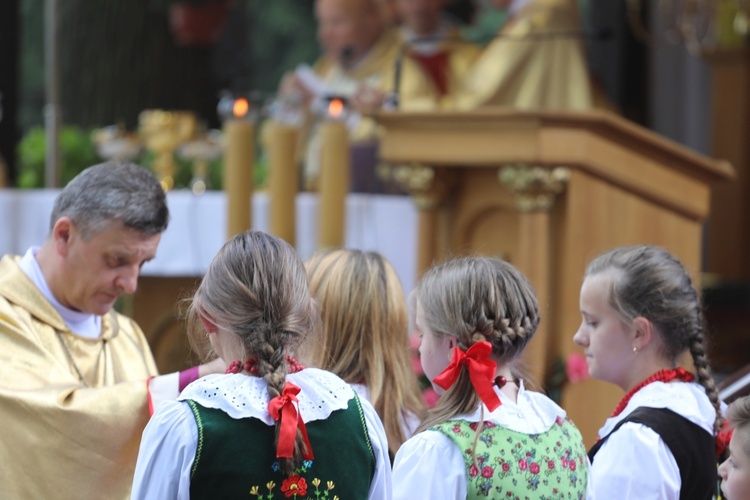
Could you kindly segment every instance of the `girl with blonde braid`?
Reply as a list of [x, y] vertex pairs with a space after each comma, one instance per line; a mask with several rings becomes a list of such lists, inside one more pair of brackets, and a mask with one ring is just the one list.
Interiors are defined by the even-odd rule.
[[497, 259], [476, 257], [454, 260], [429, 270], [416, 289], [416, 327], [422, 338], [420, 352], [423, 369], [441, 396], [417, 430], [417, 434], [403, 444], [396, 455], [393, 472], [394, 498], [412, 500], [416, 498], [444, 499], [469, 498], [583, 498], [586, 490], [588, 461], [580, 433], [561, 408], [544, 395], [528, 391], [513, 374], [515, 363], [536, 330], [540, 320], [537, 298], [527, 279], [512, 265]]
[[193, 298], [189, 311], [191, 339], [203, 354], [209, 346], [229, 367], [226, 374], [210, 376], [190, 384], [182, 393], [179, 400], [159, 407], [144, 431], [136, 467], [132, 498], [186, 499], [191, 498], [353, 498], [389, 499], [391, 495], [390, 470], [387, 440], [381, 423], [370, 403], [360, 399], [348, 384], [330, 372], [304, 367], [291, 357], [305, 337], [313, 330], [317, 320], [303, 265], [293, 248], [279, 238], [259, 232], [245, 232], [228, 241], [214, 259]]
[[[717, 492], [717, 460], [715, 436], [723, 422], [720, 404], [705, 352], [701, 303], [689, 275], [679, 260], [661, 248], [650, 246], [619, 247], [601, 255], [592, 261], [587, 268], [580, 295], [580, 305], [583, 321], [573, 340], [585, 350], [591, 376], [617, 385], [626, 393], [600, 431], [598, 443], [589, 451], [591, 467], [588, 498], [609, 498], [710, 499]], [[679, 366], [680, 358], [687, 351], [691, 353], [696, 375]]]
[[307, 355], [312, 365], [331, 371], [350, 383], [358, 394], [372, 403], [384, 425], [392, 458], [404, 441], [411, 436], [419, 423], [423, 407], [417, 379], [412, 370], [408, 341], [408, 310], [399, 278], [390, 263], [378, 253], [346, 249], [317, 253], [306, 264], [312, 294], [316, 301], [322, 321], [321, 331], [310, 339]]

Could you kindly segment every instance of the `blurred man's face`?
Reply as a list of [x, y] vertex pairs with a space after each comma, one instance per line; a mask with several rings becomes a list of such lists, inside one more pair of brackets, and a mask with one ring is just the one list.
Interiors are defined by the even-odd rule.
[[398, 15], [402, 22], [419, 36], [427, 36], [433, 33], [439, 26], [444, 0], [396, 0], [396, 6]]
[[349, 58], [355, 59], [365, 54], [373, 45], [379, 34], [382, 21], [377, 10], [373, 7], [372, 0], [319, 0], [316, 4], [316, 15], [318, 22], [318, 39], [326, 55], [342, 62], [342, 55], [348, 53]]

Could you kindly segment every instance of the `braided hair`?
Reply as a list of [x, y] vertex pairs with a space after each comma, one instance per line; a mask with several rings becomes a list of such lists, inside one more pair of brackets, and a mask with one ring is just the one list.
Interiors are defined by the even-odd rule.
[[664, 249], [654, 246], [641, 245], [614, 249], [599, 256], [590, 263], [586, 270], [586, 277], [613, 270], [609, 298], [610, 304], [624, 322], [629, 323], [637, 317], [642, 317], [654, 324], [662, 341], [665, 357], [676, 364], [679, 357], [687, 350], [691, 353], [696, 371], [697, 381], [704, 389], [716, 411], [714, 433], [718, 432], [723, 423], [718, 392], [711, 373], [710, 365], [706, 352], [703, 315], [701, 301], [689, 275], [682, 263]]
[[[215, 322], [236, 335], [238, 344], [242, 346], [246, 357], [255, 356], [257, 375], [266, 380], [269, 398], [280, 396], [286, 382], [288, 363], [286, 359], [314, 328], [316, 318], [304, 267], [295, 250], [280, 238], [261, 232], [249, 231], [235, 236], [224, 245], [212, 262], [193, 298], [190, 308], [191, 341], [195, 346], [202, 339], [196, 333], [199, 314], [212, 318]], [[304, 444], [301, 433], [298, 429], [293, 458], [278, 460], [283, 470], [290, 472], [301, 463]], [[275, 446], [278, 444], [280, 421], [276, 422]]]
[[[466, 350], [476, 342], [487, 341], [492, 345], [492, 353], [499, 363], [508, 363], [520, 355], [538, 327], [540, 320], [538, 301], [534, 291], [526, 277], [512, 265], [502, 260], [484, 257], [467, 257], [450, 261], [427, 271], [416, 289], [416, 297], [426, 324], [435, 336], [455, 336], [459, 349]], [[457, 380], [429, 412], [419, 428], [418, 432], [450, 419], [454, 416], [476, 410], [481, 400], [472, 386], [467, 369], [463, 368]]]

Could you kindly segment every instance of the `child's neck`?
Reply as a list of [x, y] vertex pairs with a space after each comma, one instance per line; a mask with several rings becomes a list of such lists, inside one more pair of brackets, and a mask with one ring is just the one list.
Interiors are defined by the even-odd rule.
[[516, 383], [513, 375], [509, 367], [505, 366], [498, 366], [498, 369], [496, 371], [496, 377], [504, 377], [508, 382], [503, 385], [499, 390], [514, 403], [517, 401], [517, 397], [519, 390], [519, 383]]

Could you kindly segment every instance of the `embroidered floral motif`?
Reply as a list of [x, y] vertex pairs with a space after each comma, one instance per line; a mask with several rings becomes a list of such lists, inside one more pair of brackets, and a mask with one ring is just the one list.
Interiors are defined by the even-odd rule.
[[[282, 481], [280, 488], [280, 492], [284, 497], [276, 497], [274, 490], [277, 485], [272, 481], [266, 484], [268, 494], [263, 494], [259, 486], [252, 486], [249, 491], [250, 495], [256, 496], [258, 500], [272, 500], [278, 498], [291, 498], [295, 500], [319, 500], [324, 499], [339, 500], [339, 497], [335, 495], [331, 497], [330, 493], [335, 487], [334, 481], [327, 480], [322, 490], [320, 487], [322, 482], [320, 478], [315, 477], [310, 482], [315, 491], [311, 490], [306, 479], [300, 475], [308, 470], [312, 465], [312, 461], [304, 461], [302, 465], [296, 469], [287, 478]], [[271, 466], [275, 472], [281, 469], [277, 461]]]
[[560, 419], [548, 432], [537, 435], [523, 434], [485, 422], [476, 442], [476, 450], [472, 450], [476, 431], [479, 427], [476, 422], [452, 421], [433, 427], [454, 441], [463, 451], [469, 488], [468, 498], [549, 499], [573, 499], [585, 497], [587, 466], [586, 451], [578, 431], [567, 419]]
[[281, 486], [281, 490], [285, 495], [285, 497], [289, 498], [293, 496], [296, 498], [299, 496], [304, 497], [307, 493], [307, 483], [305, 479], [299, 476], [299, 474], [293, 474], [284, 480]]

